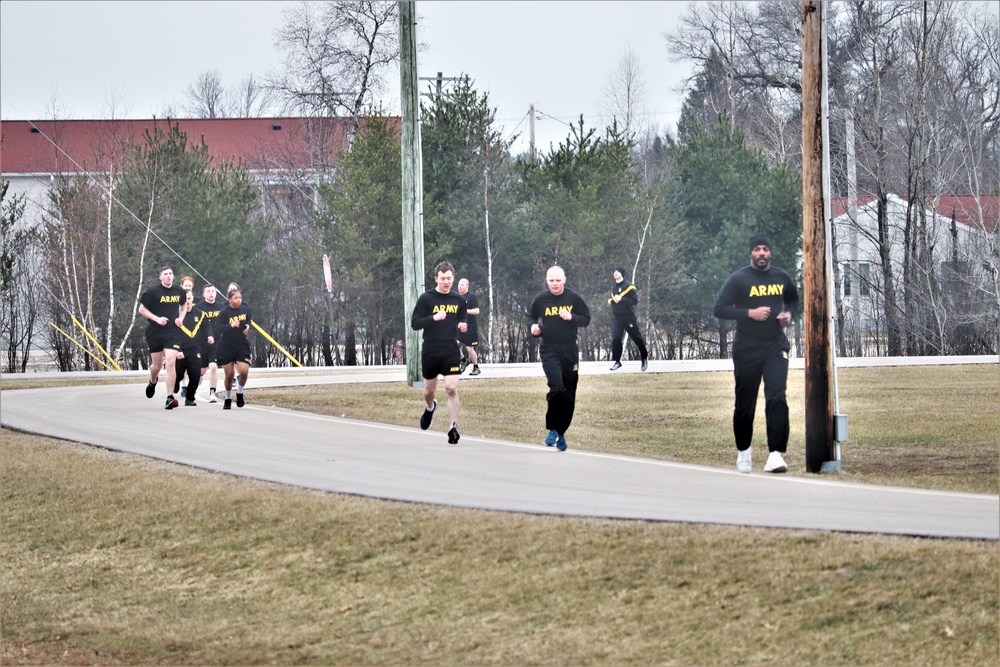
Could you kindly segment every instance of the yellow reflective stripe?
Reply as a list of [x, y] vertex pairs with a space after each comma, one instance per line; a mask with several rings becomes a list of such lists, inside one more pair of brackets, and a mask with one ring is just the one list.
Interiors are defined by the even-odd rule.
[[619, 297], [623, 296], [628, 293], [628, 292], [636, 289], [634, 285], [631, 285], [618, 295]]
[[201, 324], [205, 317], [204, 311], [198, 321], [193, 330], [189, 330], [182, 324], [180, 328], [188, 337], [193, 339], [197, 334], [200, 328]]

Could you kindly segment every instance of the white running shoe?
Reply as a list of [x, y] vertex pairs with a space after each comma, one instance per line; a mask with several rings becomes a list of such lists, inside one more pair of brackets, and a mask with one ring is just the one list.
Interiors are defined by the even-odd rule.
[[742, 473], [749, 473], [752, 469], [752, 447], [745, 450], [738, 451], [737, 466], [738, 471]]
[[218, 399], [217, 398], [216, 392], [214, 390], [210, 390], [209, 395], [209, 402], [212, 403], [216, 403]]
[[772, 451], [769, 455], [763, 470], [770, 473], [783, 473], [787, 471], [787, 465], [780, 452]]

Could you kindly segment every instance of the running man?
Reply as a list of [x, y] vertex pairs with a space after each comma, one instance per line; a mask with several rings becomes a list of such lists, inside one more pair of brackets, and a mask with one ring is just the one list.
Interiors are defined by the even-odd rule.
[[449, 262], [441, 262], [435, 269], [435, 288], [424, 292], [418, 299], [411, 317], [412, 330], [423, 330], [423, 342], [421, 354], [422, 374], [424, 381], [424, 391], [425, 409], [420, 419], [420, 429], [427, 430], [431, 424], [437, 405], [435, 398], [438, 375], [443, 376], [451, 425], [448, 435], [448, 443], [457, 444], [460, 438], [458, 427], [460, 404], [457, 388], [460, 369], [458, 333], [466, 331], [466, 300], [452, 289], [455, 271]]
[[[200, 382], [202, 368], [201, 351], [207, 343], [209, 323], [205, 320], [203, 311], [197, 309], [193, 292], [187, 290], [180, 329], [180, 350], [177, 361], [176, 383], [180, 384], [186, 374], [188, 380], [187, 391], [180, 394], [185, 398], [184, 406], [196, 406], [195, 395]], [[175, 384], [175, 390], [181, 388]]]
[[480, 375], [481, 371], [478, 365], [478, 356], [476, 348], [478, 347], [478, 330], [477, 319], [480, 309], [477, 296], [469, 290], [470, 282], [464, 278], [458, 282], [458, 292], [466, 300], [467, 326], [466, 332], [459, 332], [459, 341], [465, 349], [465, 355], [460, 364], [460, 374], [463, 373], [469, 363], [473, 366], [470, 376]]
[[641, 363], [641, 371], [646, 371], [648, 367], [648, 355], [647, 348], [636, 318], [635, 310], [638, 300], [636, 287], [629, 281], [625, 279], [625, 268], [620, 266], [614, 268], [613, 277], [615, 284], [608, 302], [611, 307], [613, 324], [612, 343], [613, 364], [610, 370], [614, 371], [622, 367], [621, 361], [624, 348], [623, 337], [626, 333], [639, 349]]
[[165, 368], [168, 395], [164, 409], [171, 410], [179, 405], [173, 394], [176, 378], [176, 360], [179, 349], [180, 335], [179, 325], [182, 317], [182, 307], [186, 297], [184, 290], [173, 284], [174, 276], [171, 266], [164, 266], [160, 268], [159, 283], [146, 290], [140, 298], [138, 314], [148, 320], [146, 332], [146, 338], [151, 357], [150, 368], [150, 379], [145, 390], [146, 398], [154, 397], [160, 369]]
[[786, 451], [789, 434], [789, 415], [786, 396], [790, 343], [784, 332], [800, 303], [795, 283], [784, 270], [771, 266], [771, 243], [764, 235], [756, 234], [749, 239], [750, 264], [731, 274], [718, 294], [714, 307], [714, 315], [719, 319], [736, 320], [736, 333], [732, 347], [735, 381], [735, 402], [733, 416], [733, 429], [738, 452], [737, 465], [738, 472], [749, 473], [752, 469], [752, 441], [754, 420], [760, 384], [764, 383], [766, 426], [769, 455], [762, 470], [771, 473], [787, 472], [787, 465], [782, 456]]
[[588, 306], [579, 294], [565, 286], [566, 278], [564, 270], [558, 266], [552, 266], [546, 273], [547, 289], [534, 297], [529, 309], [530, 331], [533, 336], [541, 338], [540, 357], [549, 388], [545, 423], [548, 434], [544, 441], [547, 446], [555, 446], [560, 451], [565, 451], [568, 445], [564, 436], [573, 419], [579, 375], [579, 350], [577, 340], [577, 328], [589, 326], [591, 316]]

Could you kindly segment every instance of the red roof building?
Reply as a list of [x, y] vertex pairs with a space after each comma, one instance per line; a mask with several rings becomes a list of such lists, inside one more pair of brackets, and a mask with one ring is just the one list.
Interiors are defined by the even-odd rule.
[[252, 171], [289, 170], [305, 170], [331, 165], [338, 149], [346, 145], [350, 123], [349, 119], [284, 117], [280, 118], [107, 120], [1, 121], [0, 171], [5, 177], [106, 171], [115, 148], [129, 143], [141, 144], [146, 133], [159, 126], [165, 132], [175, 124], [187, 137], [190, 144], [197, 145], [204, 141], [213, 160], [234, 163]]
[[[954, 220], [969, 227], [993, 233], [1000, 225], [1000, 197], [989, 195], [967, 195], [944, 195], [939, 197], [936, 202], [929, 202], [930, 206], [936, 203], [935, 209], [938, 214]], [[832, 217], [835, 219], [848, 212], [849, 200], [845, 197], [832, 198], [831, 205]], [[857, 208], [862, 209], [876, 201], [874, 195], [858, 197]], [[906, 197], [898, 197], [905, 203]]]

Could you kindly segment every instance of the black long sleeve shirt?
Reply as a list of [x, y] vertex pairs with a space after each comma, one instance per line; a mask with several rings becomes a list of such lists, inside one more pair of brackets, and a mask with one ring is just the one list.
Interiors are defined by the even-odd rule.
[[620, 298], [618, 302], [612, 300], [611, 308], [613, 316], [619, 316], [634, 317], [634, 310], [638, 302], [637, 290], [633, 284], [624, 278], [621, 282], [617, 283], [612, 291], [612, 295], [618, 295]]
[[[546, 290], [536, 295], [531, 303], [529, 313], [530, 323], [540, 324], [542, 343], [556, 345], [563, 344], [575, 344], [577, 339], [577, 328], [589, 326], [591, 316], [588, 306], [579, 294], [565, 287], [563, 293], [557, 296]], [[563, 320], [559, 314], [562, 309], [568, 309], [572, 317], [568, 320]]]
[[[714, 314], [716, 318], [737, 321], [736, 338], [742, 340], [769, 341], [783, 334], [783, 328], [777, 320], [778, 313], [789, 311], [795, 318], [799, 305], [799, 296], [795, 283], [784, 270], [772, 266], [764, 271], [747, 266], [730, 275], [718, 294], [714, 307]], [[771, 309], [770, 317], [764, 321], [758, 321], [749, 317], [749, 310], [768, 305]]]
[[197, 351], [203, 346], [207, 345], [207, 339], [209, 335], [214, 335], [211, 330], [211, 324], [206, 318], [204, 312], [194, 307], [191, 311], [185, 313], [183, 317], [183, 326], [181, 329], [181, 349], [186, 353], [192, 351]]
[[[434, 288], [421, 294], [416, 303], [411, 318], [411, 326], [413, 330], [423, 330], [423, 341], [445, 341], [456, 342], [458, 335], [458, 324], [467, 320], [467, 308], [465, 299], [457, 291], [452, 290], [445, 294], [440, 293]], [[432, 316], [441, 311], [446, 312], [446, 317], [441, 320], [434, 320]]]

